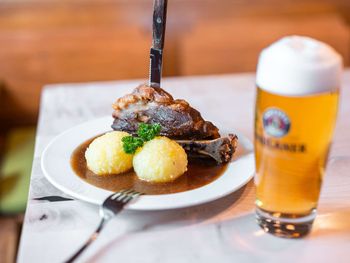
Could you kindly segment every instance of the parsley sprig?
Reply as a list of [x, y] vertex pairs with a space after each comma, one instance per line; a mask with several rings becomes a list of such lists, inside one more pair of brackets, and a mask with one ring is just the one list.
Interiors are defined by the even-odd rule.
[[127, 136], [122, 138], [123, 145], [123, 149], [125, 153], [130, 154], [134, 154], [138, 147], [142, 147], [144, 143], [144, 142], [141, 138], [137, 137], [129, 136]]
[[160, 124], [149, 124], [141, 123], [138, 128], [137, 133], [137, 137], [135, 136], [127, 136], [122, 138], [124, 152], [128, 154], [133, 154], [136, 152], [137, 148], [142, 147], [144, 143], [151, 140], [157, 136], [160, 132], [161, 128]]

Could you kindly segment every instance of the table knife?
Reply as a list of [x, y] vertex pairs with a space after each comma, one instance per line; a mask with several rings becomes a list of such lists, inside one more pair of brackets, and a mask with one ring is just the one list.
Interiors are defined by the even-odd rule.
[[156, 87], [160, 87], [161, 78], [162, 74], [162, 67], [163, 53], [166, 22], [167, 4], [167, 0], [154, 0], [153, 23], [152, 32], [153, 30], [152, 37], [152, 46], [150, 50], [150, 59], [149, 86]]

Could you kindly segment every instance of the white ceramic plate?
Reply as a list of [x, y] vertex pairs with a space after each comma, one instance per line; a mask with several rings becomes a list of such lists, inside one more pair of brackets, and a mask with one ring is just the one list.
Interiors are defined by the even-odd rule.
[[[75, 148], [85, 141], [95, 136], [111, 130], [111, 125], [113, 121], [112, 117], [105, 117], [84, 123], [72, 128], [61, 134], [51, 141], [44, 151], [41, 160], [41, 167], [47, 179], [56, 187], [62, 191], [75, 198], [95, 204], [101, 204], [105, 198], [111, 194], [111, 192], [94, 186], [87, 183], [78, 177], [71, 168], [70, 161], [71, 155]], [[136, 201], [128, 205], [126, 209], [141, 210], [160, 210], [180, 208], [196, 205], [211, 201], [225, 196], [237, 190], [247, 183], [252, 177], [254, 173], [254, 157], [252, 151], [253, 147], [250, 141], [242, 135], [239, 135], [239, 148], [234, 159], [229, 165], [224, 174], [211, 183], [202, 187], [188, 191], [179, 193], [163, 195], [151, 195], [143, 196]]]

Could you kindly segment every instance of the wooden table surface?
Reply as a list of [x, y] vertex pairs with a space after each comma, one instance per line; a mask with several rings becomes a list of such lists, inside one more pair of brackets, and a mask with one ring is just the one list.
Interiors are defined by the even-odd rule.
[[[150, 212], [124, 211], [109, 223], [97, 241], [88, 249], [79, 262], [250, 262], [350, 262], [350, 252], [350, 108], [350, 73], [348, 69], [344, 75], [339, 116], [333, 145], [319, 205], [319, 214], [310, 235], [303, 239], [293, 240], [278, 238], [263, 232], [257, 225], [254, 218], [254, 186], [252, 181], [236, 192], [219, 200], [195, 207], [165, 211]], [[57, 202], [34, 201], [33, 198], [51, 195], [68, 196], [54, 188], [45, 178], [40, 167], [40, 160], [43, 149], [56, 135], [77, 124], [103, 116], [111, 114], [111, 104], [116, 98], [130, 91], [143, 80], [129, 81], [51, 85], [46, 87], [42, 94], [40, 113], [29, 198], [19, 250], [18, 262], [61, 262], [74, 252], [93, 231], [99, 222], [98, 207], [77, 200]], [[253, 118], [255, 93], [254, 74], [236, 74], [231, 75], [179, 78], [165, 79], [162, 86], [177, 98], [184, 98], [200, 111], [206, 119], [214, 121], [218, 126], [238, 131], [253, 140]]]

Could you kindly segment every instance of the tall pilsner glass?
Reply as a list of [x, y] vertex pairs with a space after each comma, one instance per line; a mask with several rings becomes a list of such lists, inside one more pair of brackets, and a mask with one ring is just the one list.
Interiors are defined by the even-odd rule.
[[262, 51], [259, 58], [256, 83], [257, 89], [255, 118], [256, 198], [256, 212], [258, 224], [267, 232], [284, 237], [301, 237], [309, 232], [316, 214], [316, 210], [336, 119], [340, 81], [342, 70], [342, 60], [340, 55], [328, 45], [310, 38], [297, 36], [292, 36], [281, 39]]

